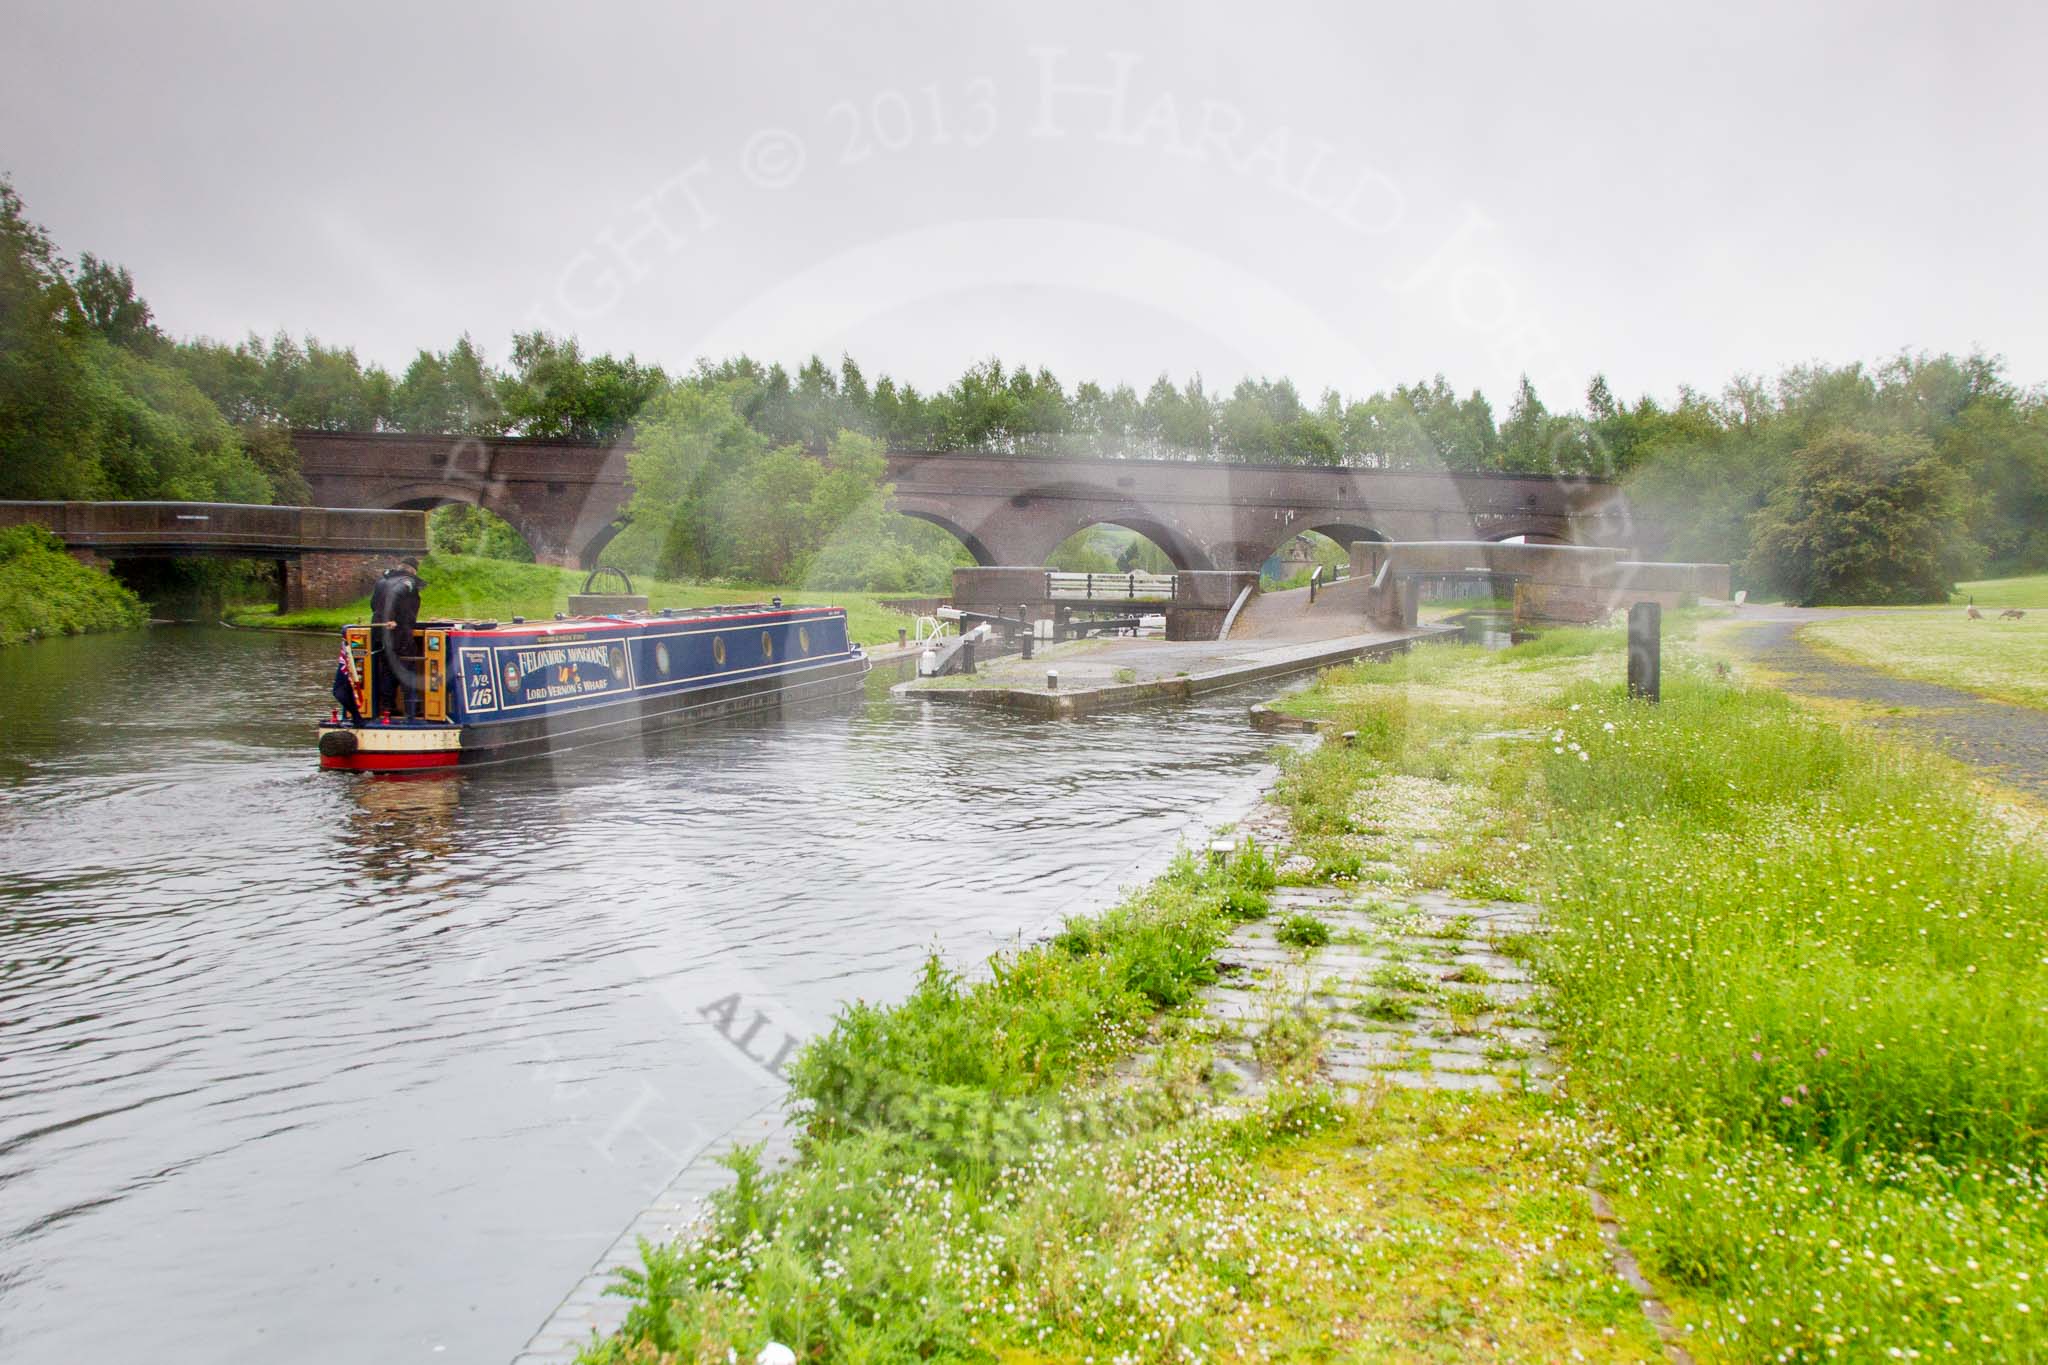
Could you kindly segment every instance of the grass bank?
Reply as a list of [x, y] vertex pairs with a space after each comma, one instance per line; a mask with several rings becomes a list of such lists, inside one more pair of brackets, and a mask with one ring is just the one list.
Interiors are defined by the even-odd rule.
[[1845, 660], [1899, 677], [1951, 687], [2019, 705], [2048, 709], [2048, 609], [2032, 612], [2022, 620], [2001, 620], [1988, 610], [1985, 619], [1971, 620], [1955, 607], [1932, 612], [1886, 612], [1818, 622], [1803, 629], [1801, 638]]
[[[542, 620], [566, 609], [569, 595], [580, 590], [587, 575], [583, 571], [473, 556], [430, 553], [421, 565], [423, 616], [509, 620], [513, 615]], [[885, 595], [769, 585], [695, 584], [635, 579], [635, 587], [647, 595], [652, 609], [763, 601], [779, 595], [787, 602], [839, 605], [846, 608], [854, 641], [869, 645], [890, 642], [910, 619], [880, 604]], [[368, 619], [368, 597], [343, 606], [281, 615], [269, 604], [236, 608], [229, 617], [232, 624], [333, 631]]]
[[23, 526], [0, 531], [0, 645], [12, 645], [42, 637], [123, 629], [146, 625], [149, 616], [141, 599], [106, 573], [82, 565], [65, 552], [60, 542], [39, 527]]
[[[1732, 1359], [2036, 1358], [2048, 1353], [2039, 1293], [2048, 1257], [2048, 861], [2008, 839], [1949, 763], [1872, 740], [1802, 710], [1778, 694], [1730, 684], [1677, 648], [1667, 654], [1664, 704], [1648, 708], [1619, 696], [1619, 643], [1565, 631], [1538, 642], [1554, 655], [1593, 644], [1587, 669], [1517, 651], [1487, 659], [1454, 649], [1423, 651], [1393, 667], [1332, 675], [1300, 704], [1406, 752], [1436, 753], [1443, 774], [1493, 791], [1495, 809], [1530, 812], [1530, 837], [1511, 848], [1482, 828], [1446, 855], [1479, 875], [1534, 885], [1552, 930], [1535, 952], [1575, 1099], [1615, 1134], [1604, 1175], [1651, 1270], [1676, 1300], [1699, 1356]], [[1353, 757], [1329, 749], [1317, 756], [1319, 808], [1339, 812]]]
[[804, 1360], [1167, 1361], [1235, 1358], [1248, 1347], [1271, 1359], [1423, 1357], [1640, 1360], [1651, 1344], [1630, 1292], [1610, 1275], [1580, 1188], [1595, 1144], [1572, 1116], [1537, 1098], [1473, 1104], [1454, 1096], [1399, 1092], [1351, 1105], [1315, 1082], [1304, 1020], [1276, 1015], [1260, 1046], [1286, 1050], [1285, 1080], [1258, 1101], [1219, 1108], [1205, 1050], [1172, 1026], [1217, 974], [1216, 953], [1232, 923], [1264, 914], [1275, 867], [1250, 851], [1217, 868], [1181, 858], [1167, 874], [1103, 915], [1073, 919], [1053, 941], [998, 956], [987, 978], [967, 983], [934, 962], [901, 1006], [854, 1005], [796, 1063], [793, 1090], [807, 1133], [801, 1163], [770, 1177], [743, 1151], [700, 1239], [643, 1250], [644, 1265], [623, 1286], [633, 1306], [622, 1334], [585, 1352], [586, 1362], [724, 1361], [780, 1341]]

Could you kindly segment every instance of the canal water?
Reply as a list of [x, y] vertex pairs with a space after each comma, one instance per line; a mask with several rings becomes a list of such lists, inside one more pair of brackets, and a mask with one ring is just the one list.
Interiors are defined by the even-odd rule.
[[749, 723], [451, 777], [393, 782], [317, 772], [308, 722], [324, 709], [335, 646], [324, 638], [179, 627], [0, 650], [0, 1360], [504, 1362], [680, 1164], [779, 1093], [766, 1065], [850, 998], [899, 998], [928, 949], [965, 966], [1072, 911], [1099, 905], [1189, 837], [1246, 809], [1265, 779], [1270, 740], [1248, 729], [1244, 696], [1053, 723], [878, 699], [841, 715]]
[[1513, 611], [1473, 610], [1460, 613], [1447, 618], [1447, 622], [1458, 626], [1462, 632], [1462, 642], [1495, 650], [1508, 648], [1519, 640], [1531, 636], [1534, 632], [1521, 632], [1517, 630]]

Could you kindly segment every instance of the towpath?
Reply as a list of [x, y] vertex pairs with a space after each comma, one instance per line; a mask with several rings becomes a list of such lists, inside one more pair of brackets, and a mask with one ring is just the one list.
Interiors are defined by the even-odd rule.
[[1840, 610], [1762, 607], [1742, 609], [1741, 625], [1719, 636], [1718, 641], [1729, 653], [1774, 675], [1784, 690], [1801, 697], [1862, 704], [1870, 723], [1910, 740], [1939, 749], [1995, 780], [2036, 799], [2048, 799], [2048, 712], [1989, 699], [1958, 689], [1900, 678], [1840, 659], [1815, 648], [1798, 634], [1805, 625], [1857, 613]]

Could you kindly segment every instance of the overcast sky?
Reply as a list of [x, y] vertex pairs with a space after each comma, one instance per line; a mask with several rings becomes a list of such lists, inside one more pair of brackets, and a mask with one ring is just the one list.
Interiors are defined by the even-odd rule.
[[2021, 5], [1546, 7], [1345, 4], [1116, 7], [1093, 3], [788, 6], [761, 3], [142, 5], [5, 1], [0, 166], [69, 256], [88, 251], [130, 266], [162, 325], [175, 334], [311, 333], [394, 368], [467, 332], [500, 359], [513, 332], [537, 325], [674, 368], [736, 349], [793, 364], [814, 351], [932, 386], [984, 356], [1142, 388], [1161, 371], [1227, 385], [1250, 373], [1354, 392], [1438, 372], [1504, 400], [1523, 370], [1556, 406], [1574, 405], [1595, 370], [1627, 397], [1812, 360], [1874, 359], [1903, 348], [2004, 353], [2021, 382], [2048, 380], [2043, 257], [2048, 131], [2040, 9]]

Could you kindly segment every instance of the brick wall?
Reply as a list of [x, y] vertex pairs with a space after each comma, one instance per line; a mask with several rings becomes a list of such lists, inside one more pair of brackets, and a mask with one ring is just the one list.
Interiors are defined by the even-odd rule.
[[341, 554], [313, 554], [281, 562], [279, 612], [284, 613], [340, 606], [368, 594], [372, 586], [393, 561], [388, 556]]
[[1171, 641], [1212, 641], [1217, 639], [1224, 620], [1228, 614], [1228, 608], [1188, 607], [1175, 604], [1166, 609], [1166, 638]]

